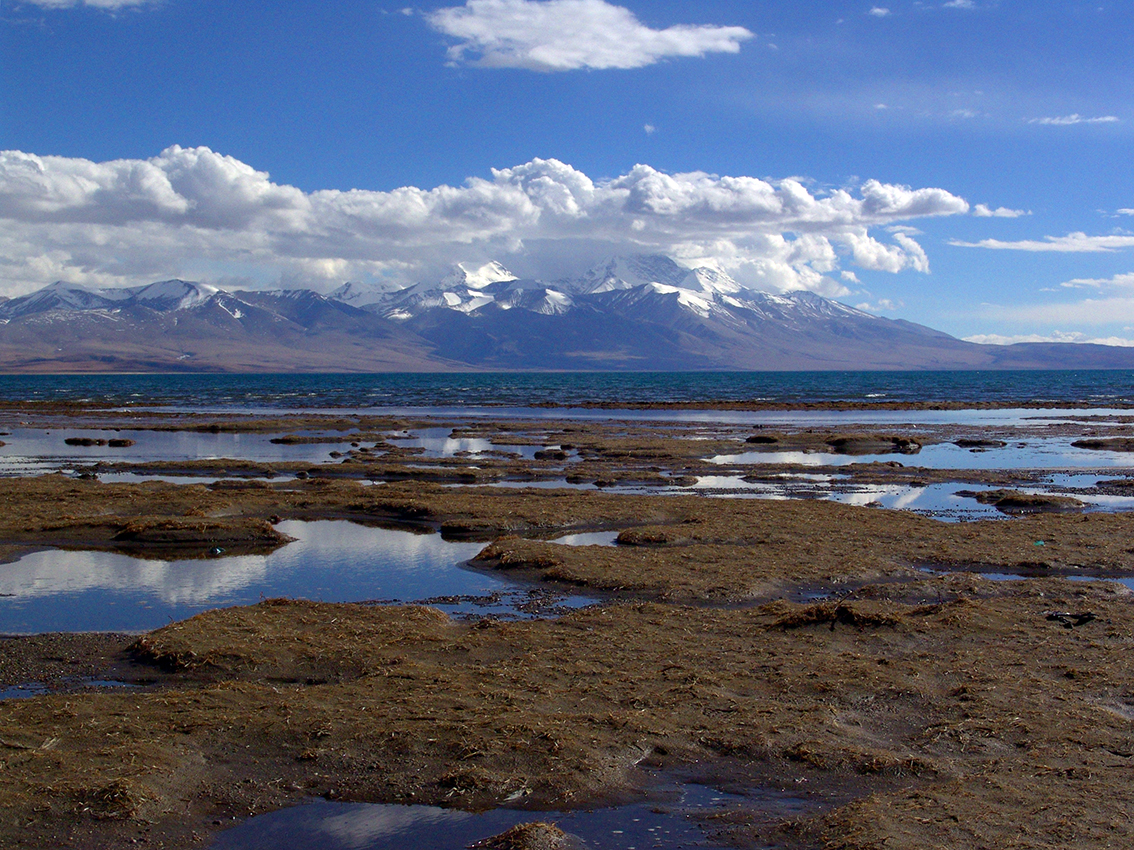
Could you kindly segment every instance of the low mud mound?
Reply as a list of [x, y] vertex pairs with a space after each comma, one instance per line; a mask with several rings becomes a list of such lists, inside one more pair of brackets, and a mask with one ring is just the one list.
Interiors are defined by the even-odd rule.
[[1007, 446], [1006, 442], [1002, 440], [982, 438], [959, 438], [953, 442], [957, 447], [972, 449], [983, 450], [999, 448], [1003, 448]]
[[534, 822], [516, 826], [498, 835], [478, 841], [469, 846], [469, 850], [582, 850], [581, 846], [555, 825], [542, 822]]
[[923, 442], [908, 435], [866, 432], [846, 433], [835, 433], [807, 430], [788, 434], [775, 432], [761, 432], [745, 438], [745, 445], [759, 451], [798, 451], [811, 452], [822, 451], [848, 455], [891, 454], [916, 454], [921, 450]]
[[1073, 497], [1039, 493], [1027, 493], [1014, 490], [997, 489], [984, 491], [958, 491], [957, 495], [973, 497], [979, 503], [993, 506], [1005, 512], [1060, 512], [1077, 511], [1086, 507], [1086, 503]]
[[826, 441], [831, 450], [840, 454], [856, 455], [897, 453], [904, 454], [917, 454], [922, 447], [920, 442], [908, 437], [897, 435], [886, 435], [858, 434], [856, 435], [842, 435], [831, 438]]
[[1071, 443], [1073, 447], [1090, 450], [1124, 452], [1134, 452], [1134, 438], [1118, 437], [1116, 438], [1097, 438], [1077, 440]]
[[904, 615], [894, 613], [892, 608], [879, 603], [863, 602], [852, 603], [838, 602], [827, 602], [799, 607], [790, 608], [774, 622], [773, 627], [781, 629], [794, 629], [817, 625], [828, 625], [832, 630], [839, 624], [856, 628], [896, 627], [902, 620]]
[[448, 640], [456, 628], [446, 615], [433, 608], [415, 607], [376, 608], [358, 605], [330, 605], [299, 600], [273, 599], [255, 606], [209, 611], [142, 636], [129, 649], [137, 659], [171, 671], [189, 671], [215, 679], [252, 679], [311, 684], [352, 679], [384, 670], [391, 653], [406, 641]]
[[269, 551], [292, 540], [273, 528], [267, 521], [244, 519], [163, 519], [131, 522], [112, 536], [111, 543], [114, 548], [129, 551], [163, 552], [171, 551], [192, 556], [199, 551], [214, 555]]

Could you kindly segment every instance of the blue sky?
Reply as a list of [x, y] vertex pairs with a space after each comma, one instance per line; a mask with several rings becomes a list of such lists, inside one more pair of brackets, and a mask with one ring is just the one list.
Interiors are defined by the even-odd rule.
[[754, 288], [809, 288], [887, 316], [917, 321], [963, 337], [1134, 340], [1134, 10], [1129, 3], [977, 0], [907, 2], [506, 0], [427, 2], [244, 0], [6, 0], [0, 10], [0, 162], [0, 293], [16, 295], [60, 279], [97, 286], [133, 285], [176, 275], [228, 286], [309, 286], [325, 291], [349, 279], [392, 287], [437, 275], [449, 263], [497, 259], [517, 273], [555, 279], [614, 252], [663, 251], [688, 264], [715, 264]]

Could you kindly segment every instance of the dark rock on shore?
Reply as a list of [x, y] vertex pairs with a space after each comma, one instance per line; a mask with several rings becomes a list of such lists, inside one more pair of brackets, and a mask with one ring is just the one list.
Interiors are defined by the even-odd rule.
[[135, 445], [135, 441], [127, 438], [114, 438], [108, 439], [84, 437], [70, 437], [63, 440], [66, 445], [78, 447], [84, 447], [107, 446], [117, 448], [123, 448]]
[[1134, 438], [1093, 438], [1074, 441], [1072, 444], [1073, 447], [1091, 450], [1125, 452], [1134, 452]]
[[1018, 512], [1045, 511], [1062, 512], [1078, 510], [1084, 508], [1086, 503], [1072, 497], [1047, 494], [1031, 494], [1013, 490], [998, 489], [978, 492], [968, 491], [958, 491], [957, 495], [968, 496], [983, 504], [990, 505], [1007, 512]]
[[578, 843], [571, 840], [569, 836], [553, 824], [542, 822], [534, 822], [516, 826], [498, 835], [471, 844], [468, 850], [568, 850], [579, 847]]
[[827, 440], [827, 444], [835, 453], [853, 455], [899, 453], [904, 454], [915, 454], [919, 452], [922, 444], [911, 438], [898, 435], [868, 435], [843, 435], [834, 437]]
[[779, 435], [767, 434], [756, 434], [747, 438], [745, 442], [749, 444], [766, 445], [777, 444], [781, 439]]
[[545, 449], [534, 452], [534, 459], [539, 460], [564, 461], [568, 459], [568, 453], [559, 449]]

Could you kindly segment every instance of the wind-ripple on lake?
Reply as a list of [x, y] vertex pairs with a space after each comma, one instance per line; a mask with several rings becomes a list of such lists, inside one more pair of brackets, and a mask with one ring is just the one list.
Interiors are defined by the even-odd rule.
[[[12, 563], [0, 565], [0, 633], [12, 634], [54, 631], [147, 631], [210, 608], [255, 603], [265, 598], [288, 597], [333, 602], [384, 600], [413, 601], [452, 596], [489, 597], [500, 593], [499, 602], [438, 604], [449, 613], [516, 613], [511, 599], [520, 585], [463, 566], [483, 548], [483, 543], [446, 541], [438, 534], [368, 527], [344, 521], [284, 522], [276, 528], [297, 539], [270, 554], [167, 561], [137, 558], [109, 552], [53, 550], [31, 553]], [[573, 604], [594, 601], [578, 599]]]

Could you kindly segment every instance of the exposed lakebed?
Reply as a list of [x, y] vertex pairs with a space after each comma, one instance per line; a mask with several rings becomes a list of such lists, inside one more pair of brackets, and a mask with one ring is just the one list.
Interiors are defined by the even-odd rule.
[[[116, 643], [135, 666], [164, 671], [160, 684], [117, 688], [93, 665], [73, 689], [37, 688], [1, 703], [9, 780], [0, 797], [21, 823], [13, 844], [127, 846], [150, 839], [184, 846], [214, 835], [222, 848], [444, 846], [479, 840], [523, 821], [549, 820], [597, 847], [687, 846], [706, 837], [701, 825], [729, 826], [728, 840], [745, 847], [870, 847], [899, 834], [899, 846], [968, 846], [965, 831], [1002, 845], [1012, 836], [1051, 837], [1047, 812], [1071, 813], [1084, 847], [1104, 846], [1092, 825], [1129, 805], [1128, 645], [1134, 623], [1128, 587], [1109, 580], [1131, 575], [1130, 520], [1097, 509], [1129, 497], [1102, 449], [1053, 464], [994, 465], [996, 453], [1061, 447], [1074, 436], [1115, 437], [1126, 424], [1077, 421], [1065, 415], [1048, 434], [1028, 426], [984, 452], [945, 443], [975, 435], [948, 427], [923, 437], [919, 452], [853, 456], [851, 464], [711, 464], [707, 459], [743, 451], [748, 427], [571, 421], [405, 423], [333, 433], [304, 422], [257, 434], [280, 451], [310, 452], [309, 469], [270, 461], [255, 481], [186, 460], [190, 484], [111, 477], [158, 472], [123, 445], [104, 472], [7, 481], [6, 546], [40, 549], [0, 568], [16, 596], [0, 598], [8, 611], [54, 599], [79, 617], [159, 610], [161, 629]], [[601, 596], [605, 604], [552, 616], [457, 619], [427, 608], [329, 603], [421, 600], [453, 612], [489, 613], [502, 587], [522, 590], [541, 583]], [[942, 523], [929, 518], [957, 503], [985, 516], [1055, 490], [1076, 494], [1095, 511], [1057, 511], [1000, 522]], [[32, 659], [64, 659], [83, 637], [30, 652], [34, 638], [11, 638]], [[961, 470], [919, 464], [936, 450], [975, 461]], [[421, 533], [373, 527], [398, 520]], [[242, 539], [264, 551], [231, 555]], [[1108, 840], [1130, 831], [1115, 821]], [[210, 544], [214, 532], [237, 543]]]
[[[597, 489], [625, 493], [669, 494], [689, 489], [708, 496], [824, 499], [918, 512], [950, 521], [1006, 515], [995, 506], [981, 505], [963, 493], [1005, 487], [1034, 495], [1075, 498], [1088, 510], [1129, 510], [1134, 502], [1115, 477], [1134, 467], [1134, 452], [1120, 450], [1132, 416], [1125, 410], [819, 410], [815, 411], [557, 410], [560, 422], [549, 422], [539, 409], [427, 410], [382, 408], [365, 416], [329, 410], [307, 416], [299, 430], [284, 430], [287, 422], [262, 417], [210, 426], [206, 421], [178, 431], [175, 416], [135, 410], [131, 420], [157, 419], [135, 428], [73, 428], [59, 423], [42, 429], [25, 423], [9, 428], [0, 451], [0, 474], [23, 475], [56, 471], [114, 482], [166, 481], [209, 484], [235, 477], [247, 480], [287, 481], [310, 476], [351, 478], [376, 483], [417, 478], [458, 486], [489, 484], [507, 487]], [[900, 451], [836, 451], [822, 444], [824, 428], [832, 445], [858, 440], [864, 447], [894, 439]], [[636, 434], [672, 434], [668, 449], [635, 446]], [[746, 446], [751, 431], [786, 435], [781, 445]], [[1077, 473], [1081, 480], [1074, 488], [1059, 481]], [[683, 440], [689, 444], [676, 454], [670, 452]], [[415, 414], [416, 419], [398, 419], [396, 413]], [[802, 482], [808, 471], [824, 473]], [[698, 441], [709, 450], [697, 455]], [[902, 434], [881, 439], [870, 434]], [[95, 445], [67, 445], [84, 440]]]

